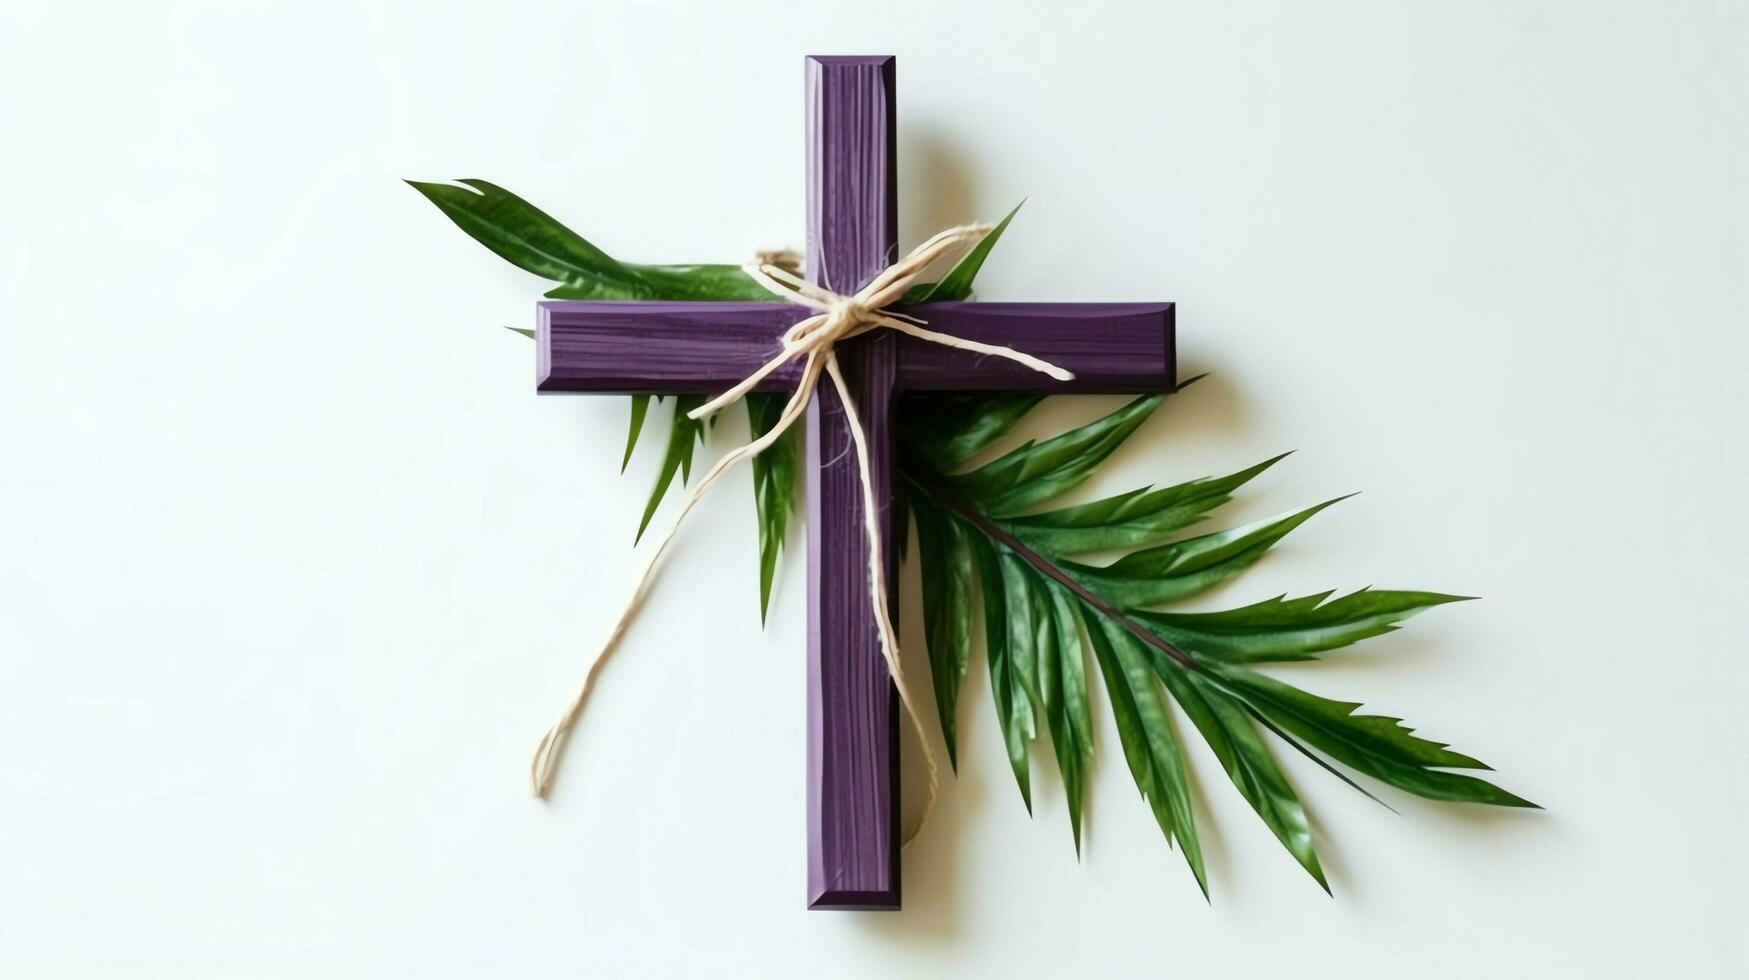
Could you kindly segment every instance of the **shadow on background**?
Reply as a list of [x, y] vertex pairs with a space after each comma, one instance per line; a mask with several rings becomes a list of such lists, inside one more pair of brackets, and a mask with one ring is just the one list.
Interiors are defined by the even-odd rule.
[[[958, 781], [948, 764], [931, 683], [914, 683], [921, 726], [940, 766], [940, 787], [930, 821], [902, 857], [903, 910], [893, 914], [858, 914], [855, 928], [886, 940], [943, 944], [957, 941], [962, 923], [964, 881], [972, 880], [965, 843], [978, 820], [1015, 819], [1024, 812], [1013, 797], [991, 801], [979, 780]], [[1165, 485], [1226, 471], [1203, 453], [1210, 446], [1242, 445], [1250, 420], [1238, 385], [1184, 337], [1192, 332], [1179, 310], [1179, 382], [1203, 376], [1182, 389], [1114, 452], [1103, 468], [1146, 474], [1135, 484]], [[979, 168], [956, 148], [948, 134], [926, 121], [900, 127], [900, 252], [942, 228], [988, 218], [972, 177]], [[1367, 786], [1407, 817], [1428, 822], [1429, 832], [1468, 837], [1510, 829], [1518, 833], [1547, 832], [1549, 825], [1522, 820], [1523, 812], [1429, 803], [1369, 782]], [[979, 456], [986, 461], [1028, 440], [1045, 439], [1114, 411], [1134, 395], [1052, 397]], [[1210, 882], [1226, 880], [1233, 856], [1205, 801], [1230, 789], [1219, 766], [1191, 765], [1188, 773]], [[931, 678], [922, 620], [920, 575], [913, 560], [900, 569], [901, 660], [909, 678]], [[1041, 731], [1032, 751], [1033, 819], [1062, 821], [1067, 834], [1063, 789], [1048, 737]], [[989, 680], [980, 629], [974, 627], [969, 669], [962, 683], [958, 713], [962, 752], [972, 727], [988, 723]], [[927, 794], [927, 773], [914, 730], [907, 724], [901, 736], [901, 779], [904, 827], [915, 826]], [[1099, 738], [1100, 749], [1088, 769], [1083, 834], [1084, 855], [1097, 849], [1098, 774], [1106, 765], [1124, 766], [1115, 738]], [[1352, 897], [1358, 892], [1346, 850], [1335, 835], [1327, 833], [1307, 800], [1324, 868], [1339, 896]], [[1089, 669], [1095, 731], [1111, 732], [1108, 706], [1095, 670]], [[1052, 503], [1064, 506], [1129, 488], [1093, 480]], [[1434, 656], [1438, 654], [1426, 638], [1385, 652], [1362, 647], [1358, 657]], [[1001, 763], [1001, 758], [968, 757], [968, 768]], [[1190, 742], [1199, 741], [1180, 718], [1180, 733]], [[1215, 523], [1224, 527], [1245, 522], [1237, 517]], [[1292, 751], [1276, 749], [1283, 763]], [[914, 538], [904, 552], [915, 555]], [[1214, 524], [1190, 533], [1214, 531]]]

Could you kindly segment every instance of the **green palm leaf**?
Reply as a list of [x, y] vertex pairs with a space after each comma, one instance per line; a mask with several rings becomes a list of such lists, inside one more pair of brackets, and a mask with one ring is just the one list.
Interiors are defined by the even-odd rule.
[[471, 237], [511, 263], [581, 294], [564, 298], [621, 299], [653, 298], [651, 289], [631, 271], [593, 245], [517, 195], [484, 180], [465, 179], [453, 184], [407, 181]]
[[[1085, 457], [1102, 459], [1123, 443], [1161, 400], [1140, 398], [1102, 419], [1018, 449], [962, 475], [950, 472], [1018, 418], [1013, 402], [918, 400], [906, 403], [920, 415], [901, 432], [928, 434], [907, 447], [901, 470], [912, 511], [958, 527], [978, 560], [970, 566], [984, 596], [985, 630], [998, 718], [1011, 764], [1031, 809], [1026, 750], [1035, 733], [1029, 706], [1043, 716], [1059, 760], [1077, 848], [1090, 736], [1070, 706], [1069, 678], [1089, 649], [1100, 668], [1127, 764], [1165, 836], [1180, 846], [1207, 894], [1183, 756], [1159, 684], [1212, 749], [1235, 787], [1305, 871], [1328, 891], [1303, 803], [1263, 743], [1261, 728], [1363, 791], [1338, 764], [1426, 797], [1509, 806], [1534, 805], [1479, 778], [1444, 770], [1480, 767], [1478, 761], [1413, 735], [1395, 719], [1355, 714], [1356, 705], [1320, 698], [1249, 669], [1244, 664], [1301, 659], [1388, 631], [1415, 613], [1459, 598], [1436, 593], [1363, 590], [1328, 602], [1330, 592], [1203, 614], [1140, 609], [1183, 599], [1241, 572], [1289, 532], [1334, 501], [1238, 527], [1156, 544], [1157, 539], [1200, 519], [1280, 457], [1230, 475], [1017, 516], [1015, 512], [1050, 502], [1090, 473]], [[919, 560], [935, 583], [945, 535], [919, 532]], [[1125, 547], [1133, 549], [1104, 567], [1067, 560], [1063, 555]], [[931, 659], [952, 663], [956, 633], [932, 638]], [[958, 673], [951, 688], [937, 687], [938, 709], [949, 718], [958, 689]]]
[[621, 471], [623, 473], [630, 460], [644, 423], [652, 396], [648, 394], [631, 395], [631, 410], [627, 438], [622, 458]]
[[1322, 698], [1246, 668], [1220, 666], [1212, 672], [1222, 685], [1260, 713], [1342, 763], [1413, 794], [1433, 799], [1533, 808], [1538, 805], [1476, 777], [1442, 771], [1442, 768], [1490, 769], [1484, 762], [1446, 748], [1445, 744], [1417, 737], [1398, 718], [1354, 714], [1361, 705]]
[[1285, 453], [1240, 471], [1221, 478], [1204, 478], [1161, 489], [1145, 488], [1071, 507], [1000, 520], [1003, 527], [1037, 549], [1058, 556], [1147, 545], [1200, 520], [1209, 511], [1231, 500], [1231, 493], [1285, 457]]
[[943, 473], [954, 471], [965, 465], [979, 452], [1007, 432], [1046, 396], [1032, 393], [998, 394], [990, 395], [939, 395], [913, 396], [907, 399], [900, 440], [902, 449], [933, 471]]
[[[650, 298], [679, 301], [733, 301], [772, 302], [776, 299], [771, 292], [747, 275], [740, 266], [729, 264], [653, 265], [624, 263], [623, 267], [629, 270], [650, 292]], [[561, 287], [546, 294], [551, 298], [603, 298], [598, 297], [562, 295], [567, 287]]]
[[1321, 510], [1336, 502], [1332, 500], [1298, 512], [1131, 553], [1107, 566], [1092, 566], [1066, 561], [1060, 564], [1071, 575], [1117, 606], [1127, 609], [1190, 598], [1232, 577], [1258, 560], [1273, 544]]
[[1063, 783], [1076, 850], [1079, 855], [1084, 801], [1085, 775], [1092, 762], [1094, 750], [1090, 704], [1088, 700], [1082, 640], [1073, 596], [1056, 583], [1045, 580], [1038, 583], [1049, 599], [1045, 615], [1054, 627], [1054, 634], [1046, 639], [1047, 652], [1041, 653], [1039, 667], [1042, 704]]
[[1244, 705], [1198, 674], [1178, 669], [1156, 670], [1164, 684], [1209, 745], [1236, 788], [1283, 845], [1328, 894], [1330, 888], [1316, 854], [1306, 813], [1291, 784], [1269, 753]]
[[974, 553], [961, 524], [948, 518], [927, 499], [913, 495], [908, 502], [917, 530], [926, 640], [940, 723], [951, 766], [957, 771], [956, 709], [960, 684], [966, 672], [970, 654]]
[[1281, 595], [1246, 607], [1211, 613], [1137, 613], [1135, 618], [1165, 640], [1224, 662], [1236, 664], [1317, 659], [1315, 654], [1342, 647], [1366, 638], [1396, 631], [1396, 624], [1437, 605], [1470, 598], [1426, 592], [1361, 590], [1328, 602], [1329, 591], [1290, 600]]
[[1131, 635], [1109, 619], [1099, 618], [1085, 624], [1110, 697], [1120, 738], [1131, 773], [1168, 841], [1177, 839], [1205, 897], [1208, 893], [1205, 870], [1192, 814], [1184, 760], [1154, 678], [1146, 650]]
[[468, 235], [515, 266], [560, 284], [545, 294], [551, 299], [770, 300], [772, 295], [735, 265], [633, 265], [618, 261], [541, 210], [506, 189], [481, 179], [463, 179], [454, 184], [408, 181]]
[[[770, 596], [778, 559], [787, 532], [788, 522], [795, 505], [795, 481], [797, 462], [796, 433], [792, 428], [751, 460], [758, 518], [760, 563], [760, 607], [762, 624], [769, 608]], [[763, 436], [778, 422], [787, 400], [782, 394], [752, 393], [746, 399], [751, 431], [755, 437]]]
[[969, 473], [948, 479], [956, 493], [994, 516], [1006, 516], [1043, 502], [1081, 483], [1159, 407], [1164, 396], [1144, 396], [1099, 420], [1040, 443], [1030, 442]]
[[907, 291], [904, 301], [908, 304], [968, 299], [972, 292], [973, 280], [1011, 220], [1025, 202], [1017, 205], [938, 282], [919, 286]]
[[689, 478], [694, 449], [703, 436], [704, 424], [687, 417], [687, 413], [705, 402], [703, 396], [684, 395], [674, 398], [675, 405], [663, 462], [636, 531], [640, 540], [678, 472], [683, 483]]
[[[1027, 662], [1032, 656], [1032, 630], [1026, 620], [1028, 606], [1024, 593], [1018, 597], [1010, 594], [1012, 571], [1005, 566], [993, 543], [974, 535], [968, 537], [980, 578], [986, 652], [997, 717], [1009, 761], [1027, 809], [1031, 812], [1031, 798], [1028, 743], [1037, 735], [1031, 699], [1022, 675], [1030, 672], [1031, 664], [1016, 665], [1017, 658]], [[1018, 605], [1021, 609], [1011, 612], [1012, 605]]]

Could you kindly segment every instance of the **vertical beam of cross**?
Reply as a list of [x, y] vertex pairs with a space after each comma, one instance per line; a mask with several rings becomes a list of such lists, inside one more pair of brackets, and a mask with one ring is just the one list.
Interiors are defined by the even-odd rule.
[[[879, 645], [869, 594], [868, 546], [856, 456], [842, 404], [830, 382], [816, 387], [807, 424], [807, 527], [809, 572], [808, 741], [808, 898], [811, 908], [893, 909], [899, 907], [899, 706]], [[942, 302], [914, 308], [933, 328], [953, 336], [1023, 350], [1073, 372], [1073, 381], [1059, 382], [1012, 362], [879, 331], [841, 343], [837, 352], [869, 440], [889, 601], [895, 594], [890, 510], [894, 401], [896, 391], [1046, 391], [1058, 393], [1166, 392], [1175, 386], [1173, 307], [1170, 303], [994, 303]], [[719, 393], [747, 377], [778, 350], [778, 336], [812, 311], [792, 303], [549, 301], [539, 304], [537, 388], [547, 393]], [[851, 294], [896, 257], [894, 59], [815, 57], [808, 59], [808, 269], [814, 281], [842, 294]], [[801, 372], [795, 362], [767, 377], [758, 390], [792, 392]]]
[[[808, 672], [808, 895], [810, 908], [898, 909], [899, 905], [899, 705], [883, 656], [868, 593], [869, 552], [858, 463], [844, 406], [832, 384], [821, 384], [809, 408], [806, 433], [809, 591]], [[897, 258], [897, 216], [894, 58], [814, 57], [807, 60], [808, 224], [806, 270], [811, 281], [849, 296]], [[880, 330], [838, 345], [837, 355], [867, 436], [889, 597], [894, 594], [891, 531], [891, 409], [897, 381], [898, 350], [894, 334]]]

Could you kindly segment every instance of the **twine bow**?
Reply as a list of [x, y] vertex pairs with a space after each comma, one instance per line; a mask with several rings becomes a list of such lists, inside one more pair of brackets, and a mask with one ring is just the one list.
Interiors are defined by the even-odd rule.
[[927, 329], [923, 320], [888, 310], [932, 263], [952, 251], [976, 243], [992, 231], [988, 224], [949, 228], [927, 240], [851, 296], [841, 295], [800, 278], [792, 254], [762, 253], [743, 268], [750, 277], [781, 298], [817, 311], [784, 331], [780, 352], [738, 384], [688, 414], [698, 420], [721, 410], [755, 389], [763, 379], [799, 357], [805, 357], [801, 379], [777, 420], [766, 433], [723, 455], [699, 481], [650, 555], [621, 614], [590, 663], [583, 684], [561, 718], [543, 737], [530, 767], [531, 792], [541, 798], [549, 792], [566, 737], [578, 717], [600, 669], [634, 617], [648, 591], [656, 567], [688, 513], [723, 473], [774, 444], [803, 413], [823, 372], [829, 376], [843, 404], [858, 463], [864, 503], [864, 523], [868, 538], [870, 598], [885, 663], [921, 746], [928, 770], [929, 794], [916, 825], [904, 837], [907, 845], [928, 819], [938, 790], [939, 768], [900, 665], [896, 632], [889, 616], [878, 517], [866, 436], [851, 392], [839, 368], [834, 347], [839, 342], [879, 328], [891, 329], [932, 343], [1008, 359], [1063, 381], [1074, 376], [1061, 367], [1004, 346], [980, 343]]

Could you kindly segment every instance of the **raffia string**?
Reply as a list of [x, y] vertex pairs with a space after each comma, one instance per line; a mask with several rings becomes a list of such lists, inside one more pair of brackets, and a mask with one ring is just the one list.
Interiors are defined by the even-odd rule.
[[686, 516], [723, 473], [774, 444], [800, 416], [811, 398], [822, 373], [829, 376], [843, 404], [857, 456], [864, 503], [864, 522], [868, 538], [870, 599], [885, 663], [923, 751], [929, 778], [929, 794], [916, 825], [903, 838], [908, 845], [929, 818], [938, 791], [939, 771], [899, 661], [897, 636], [888, 611], [878, 515], [865, 430], [834, 353], [835, 343], [883, 327], [937, 344], [1008, 359], [1063, 381], [1074, 376], [1060, 367], [1004, 346], [985, 344], [926, 329], [925, 321], [888, 310], [935, 261], [954, 251], [975, 244], [991, 231], [990, 225], [970, 225], [945, 229], [881, 272], [853, 296], [844, 296], [802, 279], [792, 253], [761, 253], [743, 270], [777, 296], [817, 311], [785, 331], [780, 352], [735, 386], [688, 414], [698, 420], [721, 410], [755, 389], [766, 377], [797, 358], [805, 357], [801, 378], [779, 418], [766, 433], [723, 455], [696, 485], [649, 556], [618, 619], [591, 660], [579, 691], [554, 726], [543, 737], [531, 763], [530, 784], [533, 795], [544, 798], [551, 788], [562, 749], [601, 668], [636, 615], [654, 577], [654, 571]]

